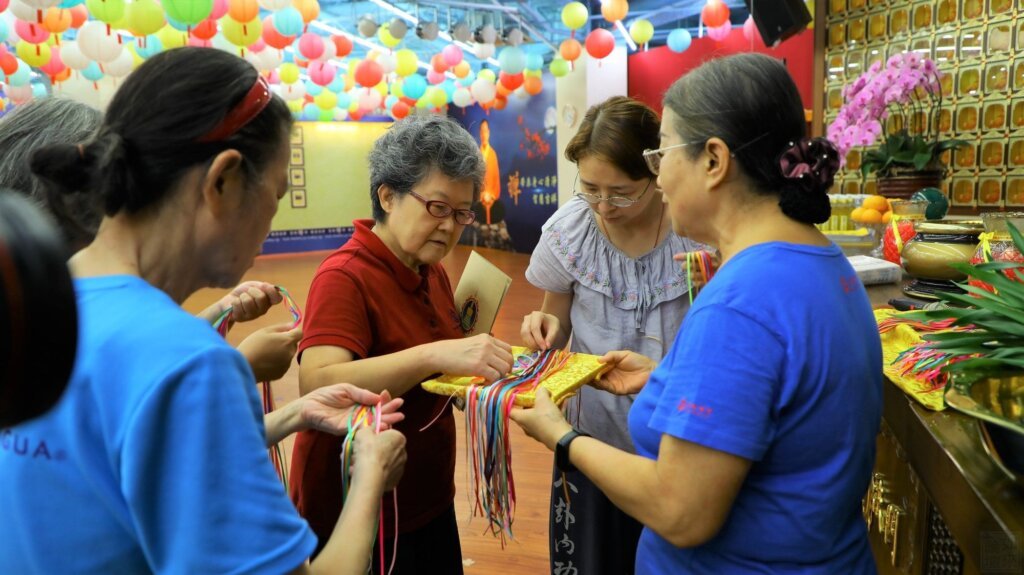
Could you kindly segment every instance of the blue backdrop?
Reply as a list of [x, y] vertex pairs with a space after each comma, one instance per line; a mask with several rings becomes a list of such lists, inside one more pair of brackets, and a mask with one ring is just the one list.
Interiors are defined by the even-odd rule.
[[490, 144], [497, 154], [501, 185], [500, 196], [491, 208], [491, 226], [486, 225], [485, 210], [479, 205], [475, 209], [478, 213], [477, 222], [464, 232], [461, 243], [531, 253], [539, 240], [542, 225], [555, 211], [558, 205], [557, 160], [555, 96], [555, 80], [548, 72], [543, 75], [543, 91], [538, 95], [525, 98], [510, 93], [504, 110], [485, 110], [475, 105], [465, 109], [450, 105], [449, 115], [464, 125], [479, 143], [480, 122], [487, 120], [490, 130]]

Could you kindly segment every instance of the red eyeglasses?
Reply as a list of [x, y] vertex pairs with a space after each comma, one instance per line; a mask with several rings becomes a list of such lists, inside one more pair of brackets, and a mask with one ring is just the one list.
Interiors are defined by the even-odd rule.
[[475, 220], [476, 214], [472, 210], [466, 209], [457, 209], [445, 202], [441, 201], [427, 199], [414, 192], [410, 191], [409, 194], [424, 203], [427, 211], [433, 216], [440, 219], [446, 218], [450, 216], [454, 213], [454, 219], [457, 224], [462, 225], [469, 225]]

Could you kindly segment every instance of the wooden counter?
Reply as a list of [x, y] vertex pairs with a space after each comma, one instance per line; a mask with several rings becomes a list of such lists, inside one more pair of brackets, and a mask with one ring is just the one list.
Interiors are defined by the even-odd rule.
[[[873, 486], [865, 500], [865, 515], [868, 520], [872, 546], [880, 573], [938, 574], [943, 573], [1024, 573], [1024, 488], [998, 466], [985, 449], [978, 420], [950, 409], [935, 413], [917, 403], [891, 383], [885, 382], [883, 420], [879, 438]], [[870, 287], [868, 291], [874, 305], [885, 305], [892, 297], [904, 297], [896, 285]]]

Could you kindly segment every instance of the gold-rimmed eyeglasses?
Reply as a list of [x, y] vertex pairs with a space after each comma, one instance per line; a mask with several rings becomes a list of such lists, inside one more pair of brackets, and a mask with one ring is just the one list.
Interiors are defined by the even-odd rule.
[[573, 195], [582, 199], [589, 204], [597, 204], [603, 201], [615, 207], [629, 207], [640, 201], [650, 188], [654, 178], [649, 178], [648, 183], [641, 194], [635, 198], [631, 198], [626, 196], [613, 195], [608, 197], [604, 197], [579, 190], [579, 174], [578, 172], [573, 187], [574, 191]]
[[657, 149], [645, 149], [642, 154], [649, 168], [653, 174], [658, 175], [660, 172], [660, 164], [665, 152], [669, 150], [683, 147], [693, 144], [690, 142], [667, 146]]

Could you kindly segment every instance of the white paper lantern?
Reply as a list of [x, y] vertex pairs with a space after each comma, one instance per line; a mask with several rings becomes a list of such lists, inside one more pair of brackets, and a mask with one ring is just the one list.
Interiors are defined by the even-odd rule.
[[306, 94], [306, 90], [303, 82], [300, 81], [293, 84], [282, 84], [280, 88], [280, 95], [284, 100], [289, 101], [302, 100]]
[[474, 81], [471, 86], [470, 90], [471, 94], [479, 103], [484, 104], [491, 102], [495, 98], [496, 92], [496, 85], [489, 81], [481, 78]]
[[62, 61], [69, 67], [79, 71], [84, 69], [89, 65], [90, 61], [79, 49], [77, 42], [73, 41], [64, 41], [61, 45], [61, 51], [60, 53]]
[[480, 44], [475, 44], [473, 48], [474, 55], [479, 59], [485, 60], [493, 56], [495, 52], [495, 45], [490, 43], [484, 43]]
[[270, 11], [274, 11], [282, 9], [291, 5], [293, 1], [289, 0], [258, 0], [258, 4], [263, 8]]
[[336, 58], [337, 54], [337, 49], [336, 45], [333, 41], [327, 40], [323, 44], [324, 48], [321, 54], [316, 60], [324, 62], [327, 62]]
[[382, 54], [376, 60], [383, 70], [384, 74], [390, 74], [395, 71], [397, 64], [397, 58], [392, 54]]
[[457, 107], [464, 108], [472, 104], [472, 95], [469, 89], [465, 88], [457, 88], [452, 96], [452, 101]]
[[134, 56], [127, 50], [122, 50], [121, 54], [114, 60], [104, 65], [104, 70], [106, 74], [115, 77], [123, 77], [127, 75], [133, 70]]
[[78, 33], [77, 40], [80, 51], [87, 57], [99, 63], [108, 63], [118, 58], [123, 51], [123, 45], [119, 42], [119, 38], [115, 32], [108, 33], [108, 25], [98, 21], [89, 21], [82, 26]]

